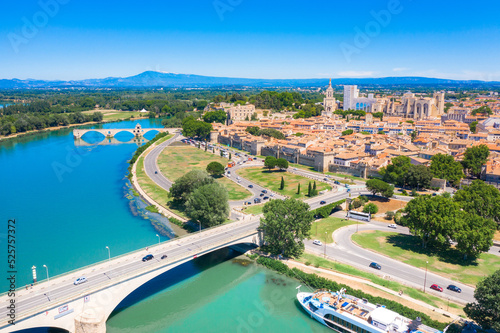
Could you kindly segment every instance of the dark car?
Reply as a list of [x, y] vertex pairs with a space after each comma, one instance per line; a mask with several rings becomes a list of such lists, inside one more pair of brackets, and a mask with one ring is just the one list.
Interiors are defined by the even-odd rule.
[[255, 198], [254, 201], [254, 203], [260, 203], [261, 201], [261, 199], [259, 198]]
[[265, 196], [264, 195], [263, 200], [267, 200], [270, 198], [267, 196]]
[[250, 184], [249, 186], [248, 184], [248, 188], [253, 188], [253, 185]]
[[369, 267], [374, 268], [380, 270], [381, 270], [381, 266], [375, 262], [371, 262], [373, 263], [370, 263]]
[[267, 193], [267, 190], [262, 190], [262, 193]]
[[340, 184], [340, 182], [336, 180], [335, 179], [334, 184]]
[[163, 259], [167, 258], [167, 255], [163, 255], [162, 254], [161, 259]]
[[159, 173], [157, 172], [159, 171], [155, 171], [155, 174]]
[[438, 291], [443, 292], [443, 288], [436, 284], [433, 284], [429, 287], [432, 289]]
[[320, 201], [321, 206], [322, 205], [326, 204], [326, 201]]
[[149, 254], [144, 257], [142, 259], [143, 262], [148, 261], [153, 259], [155, 257], [151, 254]]
[[260, 197], [263, 197], [265, 194], [264, 193], [260, 193]]
[[461, 293], [461, 288], [458, 287], [454, 285], [450, 285], [446, 288], [449, 290], [454, 291], [458, 293]]

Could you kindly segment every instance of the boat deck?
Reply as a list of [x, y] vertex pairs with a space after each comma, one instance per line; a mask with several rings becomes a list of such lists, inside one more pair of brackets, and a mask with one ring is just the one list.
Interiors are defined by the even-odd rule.
[[335, 310], [341, 312], [346, 312], [351, 314], [357, 317], [367, 321], [369, 316], [368, 315], [370, 311], [362, 307], [359, 303], [363, 301], [359, 300], [341, 296], [336, 293], [328, 292], [319, 292], [313, 295], [313, 299], [317, 299], [318, 301], [331, 307]]

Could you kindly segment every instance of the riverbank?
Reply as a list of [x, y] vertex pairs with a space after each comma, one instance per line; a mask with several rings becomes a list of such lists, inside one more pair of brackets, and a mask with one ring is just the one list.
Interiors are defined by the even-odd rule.
[[[187, 219], [173, 212], [153, 198], [144, 190], [139, 181], [137, 166], [142, 169], [138, 172], [144, 172], [142, 171], [144, 159], [151, 151], [153, 149], [163, 142], [172, 138], [173, 135], [168, 135], [167, 137], [163, 138], [152, 144], [141, 154], [133, 164], [131, 170], [131, 183], [134, 188], [139, 194], [142, 199], [148, 204], [154, 206], [158, 211], [158, 213], [168, 218], [174, 218], [183, 222], [187, 222]], [[168, 227], [172, 229], [176, 235], [180, 236], [184, 235], [188, 233], [185, 229], [171, 222]], [[167, 196], [168, 193], [161, 188], [160, 192]]]
[[[93, 125], [101, 124], [110, 123], [128, 120], [135, 120], [148, 119], [148, 117], [136, 117], [132, 118], [114, 119], [105, 120], [97, 122], [87, 122], [83, 123], [71, 124], [64, 126], [60, 126], [50, 127], [38, 130], [33, 130], [19, 133], [11, 134], [7, 136], [0, 136], [0, 142], [3, 140], [7, 140], [15, 138], [48, 132], [56, 131], [57, 130], [76, 127], [80, 126]], [[102, 110], [92, 110], [92, 112], [102, 112]]]

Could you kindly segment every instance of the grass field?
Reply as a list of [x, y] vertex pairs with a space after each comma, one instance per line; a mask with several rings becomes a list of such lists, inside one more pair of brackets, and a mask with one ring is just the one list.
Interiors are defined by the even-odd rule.
[[137, 160], [136, 173], [137, 179], [140, 186], [146, 194], [148, 194], [150, 197], [161, 205], [168, 208], [178, 215], [179, 215], [185, 218], [188, 218], [182, 209], [181, 211], [175, 207], [170, 207], [171, 200], [168, 196], [168, 192], [155, 184], [146, 174], [144, 170], [144, 157], [142, 157]]
[[84, 111], [83, 113], [90, 113], [99, 112], [103, 113], [103, 120], [106, 121], [113, 121], [117, 120], [128, 119], [132, 116], [135, 118], [143, 117], [147, 117], [149, 113], [141, 113], [138, 111], [129, 111], [109, 110], [92, 110], [88, 111]]
[[262, 212], [264, 204], [260, 204], [258, 205], [252, 205], [245, 208], [244, 207], [244, 212], [248, 214], [252, 214], [257, 215], [262, 214]]
[[[297, 260], [303, 263], [307, 263], [315, 267], [321, 267], [342, 273], [366, 279], [372, 282], [397, 292], [401, 290], [407, 295], [413, 298], [424, 302], [435, 307], [439, 307], [445, 309], [448, 305], [447, 301], [415, 289], [410, 287], [405, 286], [397, 282], [384, 279], [374, 274], [357, 269], [348, 265], [331, 261], [312, 254], [305, 253]], [[455, 303], [449, 302], [449, 308], [461, 309], [463, 307]]]
[[[238, 170], [238, 174], [243, 177], [266, 188], [270, 189], [275, 192], [292, 198], [301, 199], [307, 199], [308, 185], [311, 179], [286, 172], [274, 171], [269, 172], [268, 170], [260, 167], [251, 167]], [[319, 191], [332, 189], [329, 185], [317, 181], [317, 190]], [[282, 175], [285, 181], [285, 186], [284, 190], [279, 190]], [[301, 185], [301, 189], [300, 194], [297, 194], [297, 189], [299, 182]]]
[[355, 224], [356, 222], [343, 219], [331, 216], [320, 220], [316, 222], [313, 222], [311, 230], [311, 238], [321, 240], [322, 242], [331, 243], [333, 242], [332, 235], [333, 232], [338, 229], [345, 226]]
[[[199, 149], [189, 145], [181, 144], [175, 144], [166, 148], [158, 158], [158, 165], [163, 175], [172, 181], [174, 181], [188, 172], [196, 169], [205, 170], [207, 165], [213, 161], [218, 162], [225, 166], [228, 162], [227, 158], [222, 158], [218, 153], [214, 154], [210, 152], [206, 152], [202, 149]], [[224, 186], [225, 186], [229, 194], [229, 200], [242, 200], [251, 196], [251, 193], [245, 188], [225, 177], [222, 177], [215, 180]]]
[[462, 256], [455, 249], [443, 250], [437, 250], [431, 248], [425, 249], [422, 248], [420, 239], [414, 236], [382, 231], [371, 231], [356, 234], [352, 236], [353, 241], [361, 246], [381, 253], [390, 257], [419, 268], [425, 268], [428, 260], [428, 270], [456, 281], [471, 285], [475, 285], [486, 276], [491, 274], [500, 268], [500, 258], [492, 254], [484, 253], [475, 261], [468, 260], [464, 261]]
[[332, 176], [344, 178], [344, 180], [339, 180], [340, 183], [355, 184], [352, 180], [357, 180], [361, 181], [366, 182], [366, 179], [349, 175], [337, 173], [327, 172], [322, 173], [317, 171], [312, 167], [304, 165], [292, 163], [288, 165], [292, 168], [296, 168], [312, 172], [314, 172], [321, 175], [332, 175]]

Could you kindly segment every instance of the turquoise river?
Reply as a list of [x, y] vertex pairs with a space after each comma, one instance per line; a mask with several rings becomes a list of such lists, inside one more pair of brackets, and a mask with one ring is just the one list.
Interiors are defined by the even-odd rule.
[[[45, 264], [51, 277], [89, 264], [108, 259], [107, 245], [112, 257], [157, 243], [158, 238], [142, 202], [131, 196], [127, 179], [127, 162], [138, 146], [133, 143], [124, 144], [75, 146], [71, 128], [0, 141], [0, 199], [3, 204], [0, 214], [3, 228], [0, 232], [0, 244], [5, 244], [8, 219], [16, 219], [16, 246], [17, 286], [21, 287], [32, 282], [31, 266], [36, 266], [38, 280], [46, 279]], [[325, 332], [330, 331], [307, 316], [293, 299], [299, 282], [279, 275], [255, 264], [246, 262], [230, 249], [224, 249], [180, 266], [151, 281], [126, 298], [107, 321], [107, 332], [282, 332]], [[160, 121], [146, 120], [104, 124], [104, 128], [132, 128], [138, 121], [144, 127], [161, 127]], [[97, 134], [88, 133], [85, 138], [90, 144], [100, 140]], [[7, 263], [5, 251], [0, 251], [0, 260], [3, 266]], [[7, 291], [6, 279], [0, 279], [0, 291]], [[117, 138], [124, 141], [132, 138], [122, 132]], [[148, 140], [156, 133], [149, 133]]]

